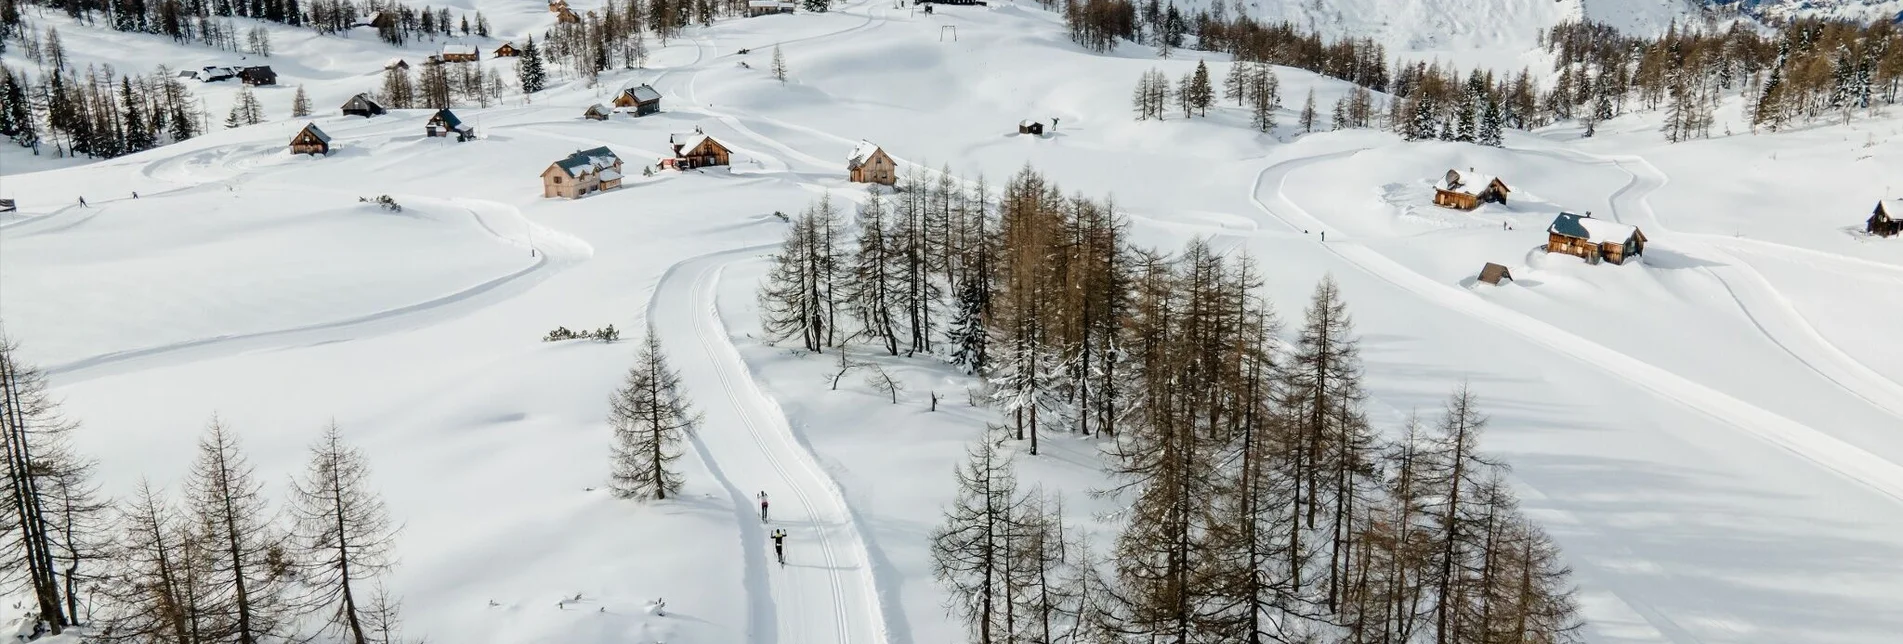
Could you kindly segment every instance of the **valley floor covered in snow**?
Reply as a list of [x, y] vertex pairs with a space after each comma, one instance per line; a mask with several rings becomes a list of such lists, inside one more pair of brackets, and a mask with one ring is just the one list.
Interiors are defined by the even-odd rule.
[[[1554, 535], [1577, 574], [1590, 642], [1895, 642], [1903, 620], [1903, 241], [1862, 235], [1871, 205], [1903, 188], [1903, 118], [1665, 144], [1646, 114], [1604, 122], [1591, 140], [1566, 127], [1508, 135], [1506, 148], [1413, 141], [1366, 130], [1299, 134], [1291, 112], [1274, 135], [1255, 135], [1232, 105], [1206, 119], [1133, 120], [1129, 88], [1152, 65], [1180, 76], [1203, 56], [1091, 55], [1067, 42], [1060, 17], [1024, 4], [941, 8], [930, 16], [874, 0], [814, 13], [722, 21], [655, 46], [648, 68], [558, 84], [526, 103], [456, 111], [479, 130], [473, 142], [423, 137], [426, 110], [347, 118], [329, 107], [375, 85], [375, 75], [301, 69], [336, 152], [314, 158], [285, 151], [303, 121], [277, 120], [99, 163], [0, 176], [0, 195], [20, 205], [0, 223], [0, 317], [28, 359], [46, 367], [111, 495], [128, 495], [141, 477], [174, 486], [214, 413], [237, 431], [275, 496], [329, 421], [370, 455], [377, 485], [404, 528], [391, 590], [404, 598], [409, 632], [438, 642], [935, 643], [961, 639], [931, 572], [926, 538], [953, 492], [952, 469], [995, 411], [966, 403], [979, 382], [926, 357], [886, 363], [910, 385], [896, 406], [855, 380], [829, 391], [830, 360], [763, 344], [754, 294], [789, 214], [825, 193], [850, 210], [867, 190], [845, 180], [845, 157], [863, 138], [902, 163], [1001, 180], [1029, 164], [1070, 192], [1114, 196], [1140, 245], [1172, 251], [1194, 237], [1260, 259], [1267, 295], [1292, 319], [1324, 274], [1339, 281], [1362, 337], [1376, 424], [1387, 431], [1466, 381], [1494, 418], [1484, 447], [1510, 463], [1526, 509]], [[686, 458], [687, 492], [677, 501], [642, 505], [609, 497], [607, 399], [629, 365], [635, 343], [541, 342], [548, 330], [611, 325], [632, 336], [652, 324], [706, 420]], [[1108, 542], [1114, 501], [1084, 496], [1106, 485], [1095, 440], [1052, 434], [1045, 455], [1021, 459], [1026, 478], [1070, 495], [1078, 522]], [[1595, 265], [1543, 251], [1547, 225], [1562, 210], [1638, 226], [1650, 240], [1641, 262]], [[571, 151], [606, 145], [628, 163], [624, 187], [575, 200], [542, 199], [540, 171]], [[1451, 168], [1498, 175], [1514, 187], [1511, 201], [1466, 212], [1434, 207], [1432, 183]], [[669, 152], [669, 134], [698, 128], [734, 150], [731, 167], [641, 173]], [[583, 120], [583, 109], [639, 82], [664, 95], [660, 115]], [[1281, 68], [1282, 95], [1331, 103], [1348, 84]], [[1473, 280], [1485, 262], [1507, 265], [1514, 279], [1494, 287]], [[771, 563], [770, 527], [792, 533], [786, 567]], [[1016, 134], [1020, 119], [1059, 120], [1043, 137]], [[368, 47], [342, 57], [367, 70], [389, 54]], [[791, 72], [783, 85], [766, 71], [776, 42]], [[772, 526], [754, 517], [758, 490], [774, 497]], [[386, 193], [405, 206], [399, 214], [358, 200]]]

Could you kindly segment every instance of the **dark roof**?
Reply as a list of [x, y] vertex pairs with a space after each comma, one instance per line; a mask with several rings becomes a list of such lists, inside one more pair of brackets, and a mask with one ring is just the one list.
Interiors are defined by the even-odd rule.
[[308, 123], [300, 133], [309, 132], [321, 141], [327, 144], [331, 141], [330, 137], [313, 123]]
[[1512, 280], [1509, 269], [1503, 265], [1492, 263], [1486, 263], [1479, 276], [1480, 281], [1492, 284], [1497, 284], [1503, 279]]
[[1568, 237], [1583, 239], [1595, 244], [1614, 242], [1623, 244], [1639, 234], [1636, 227], [1605, 220], [1595, 219], [1590, 216], [1561, 212], [1549, 227], [1548, 232]]
[[430, 118], [432, 123], [439, 122], [443, 123], [447, 128], [454, 130], [459, 130], [462, 126], [462, 121], [448, 109], [441, 109]]
[[367, 94], [361, 93], [353, 97], [344, 104], [344, 108], [348, 108], [353, 104], [360, 104], [364, 107], [375, 110], [382, 110], [381, 106], [372, 99]]
[[0, 212], [11, 212], [17, 210], [16, 202], [12, 199], [0, 199]]
[[554, 163], [572, 176], [579, 176], [581, 171], [598, 171], [612, 167], [619, 158], [608, 148], [604, 146], [585, 150], [580, 150]]
[[649, 85], [645, 84], [625, 89], [624, 92], [639, 103], [646, 103], [660, 100], [661, 96]]

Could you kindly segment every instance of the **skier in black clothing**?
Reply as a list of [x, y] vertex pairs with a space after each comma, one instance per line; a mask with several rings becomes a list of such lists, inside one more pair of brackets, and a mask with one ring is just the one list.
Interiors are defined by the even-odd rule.
[[777, 559], [781, 566], [785, 566], [784, 547], [784, 541], [787, 535], [784, 529], [777, 529], [770, 534], [770, 537], [773, 541]]

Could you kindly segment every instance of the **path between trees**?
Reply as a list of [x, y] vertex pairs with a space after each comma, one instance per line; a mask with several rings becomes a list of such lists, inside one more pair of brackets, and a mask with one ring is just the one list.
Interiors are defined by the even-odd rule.
[[[888, 640], [868, 551], [838, 486], [794, 435], [778, 404], [755, 384], [737, 348], [731, 343], [715, 299], [723, 268], [755, 257], [768, 249], [752, 247], [700, 256], [675, 265], [664, 275], [651, 300], [648, 317], [704, 419], [693, 440], [695, 449], [730, 494], [741, 531], [749, 606], [750, 643], [881, 644]], [[785, 566], [775, 563], [767, 533], [775, 527], [788, 531]], [[771, 524], [760, 523], [754, 494], [765, 490], [771, 499]]]

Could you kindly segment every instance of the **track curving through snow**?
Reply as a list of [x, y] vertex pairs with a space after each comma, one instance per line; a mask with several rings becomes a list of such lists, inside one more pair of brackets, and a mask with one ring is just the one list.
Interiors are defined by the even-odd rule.
[[[737, 348], [731, 343], [715, 299], [721, 274], [731, 264], [752, 259], [767, 247], [750, 247], [691, 258], [669, 269], [653, 294], [647, 319], [679, 370], [684, 388], [698, 393], [696, 402], [705, 419], [693, 438], [697, 453], [715, 469], [734, 500], [746, 552], [750, 642], [765, 644], [881, 644], [888, 640], [887, 620], [882, 611], [869, 552], [841, 489], [797, 438], [778, 404], [758, 387]], [[788, 530], [786, 565], [772, 563], [767, 532], [775, 528]], [[771, 522], [762, 526], [752, 512], [754, 491], [766, 491], [771, 499]]]
[[[1281, 189], [1289, 173], [1304, 165], [1359, 152], [1353, 149], [1281, 161], [1262, 170], [1251, 188], [1250, 200], [1263, 214], [1292, 229], [1336, 232], [1340, 241], [1322, 242], [1325, 249], [1363, 272], [1441, 306], [1612, 375], [1788, 452], [1903, 504], [1903, 467], [1840, 439], [1559, 328], [1538, 319], [1430, 279], [1340, 233], [1290, 200]], [[1273, 195], [1266, 200], [1261, 193], [1265, 186], [1273, 186]]]

